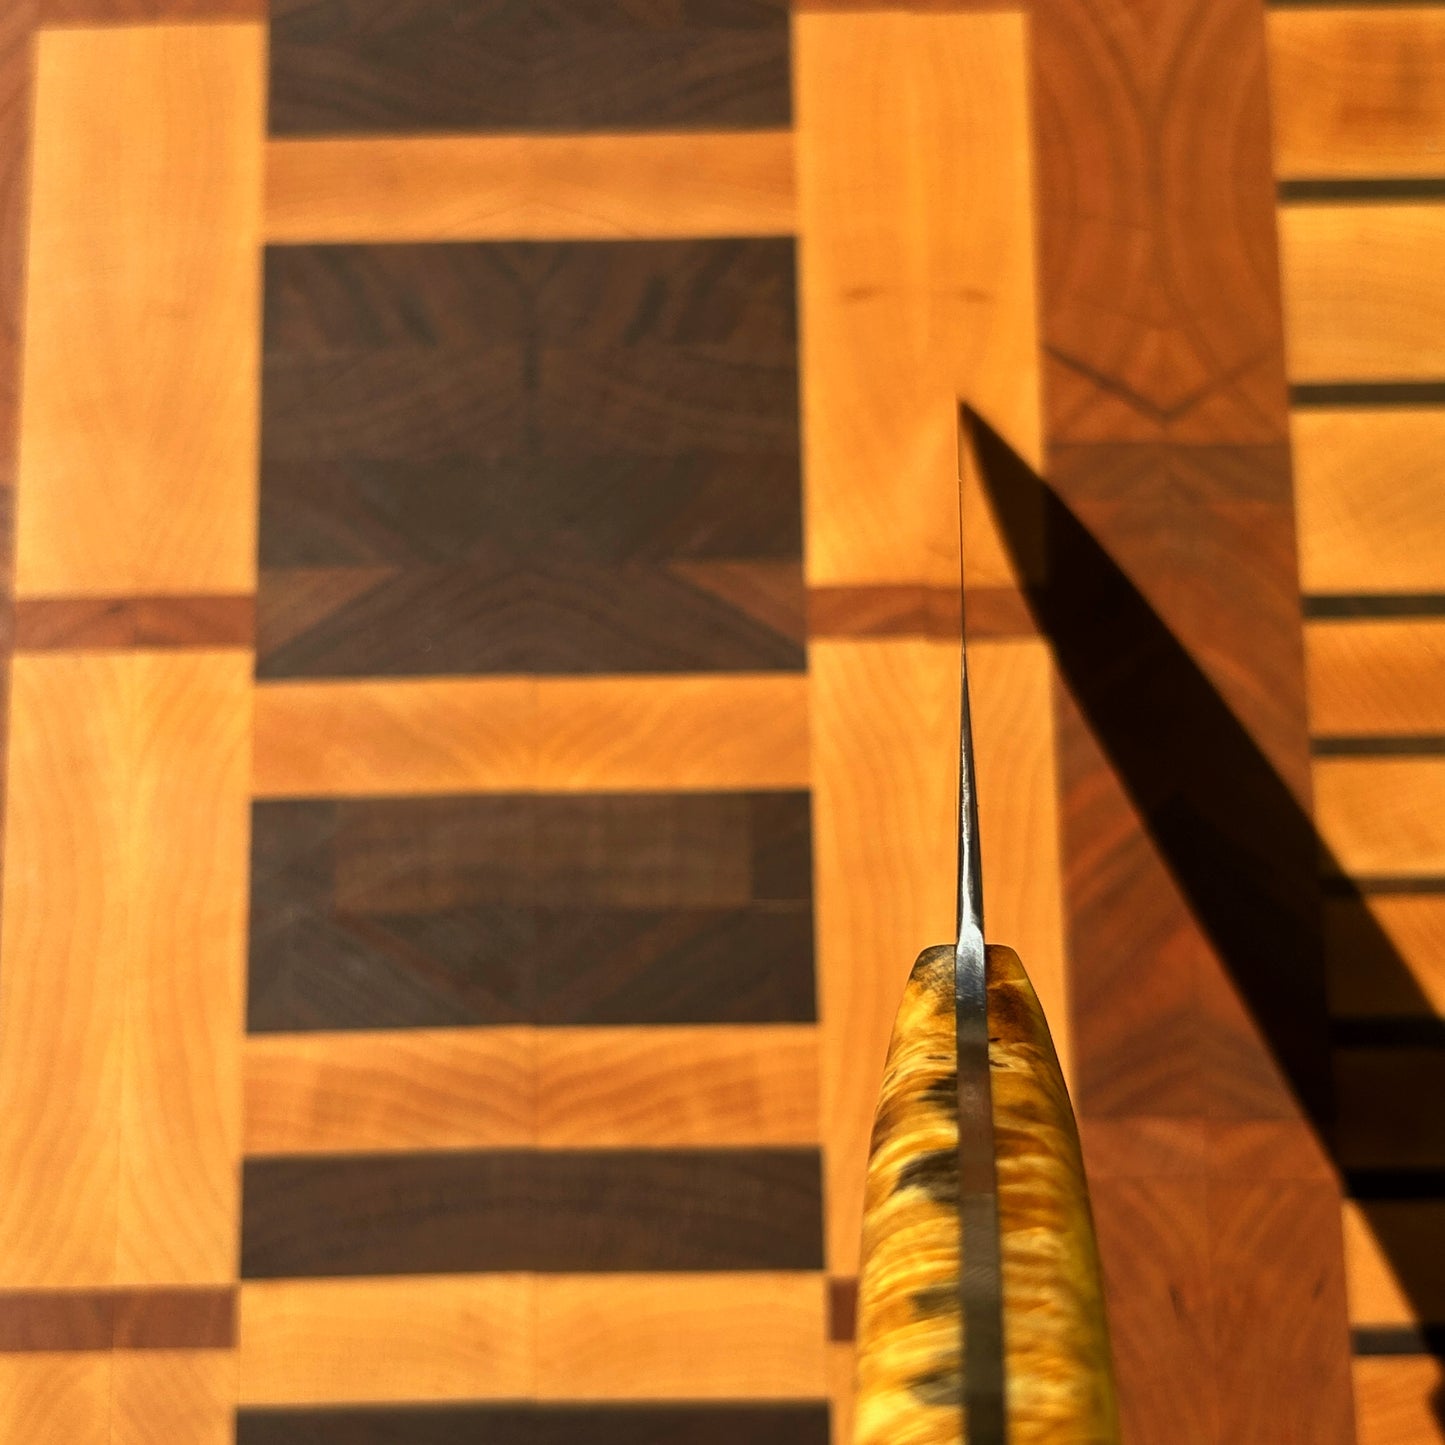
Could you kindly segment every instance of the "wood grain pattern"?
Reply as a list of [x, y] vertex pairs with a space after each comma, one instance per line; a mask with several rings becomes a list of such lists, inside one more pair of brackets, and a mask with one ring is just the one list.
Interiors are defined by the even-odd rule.
[[513, 1273], [459, 1277], [248, 1282], [241, 1289], [239, 1319], [239, 1398], [241, 1405], [436, 1399], [529, 1398], [534, 1388], [535, 1308], [533, 1281]]
[[[1085, 1122], [1084, 1140], [1094, 1214], [1100, 1237], [1114, 1354], [1121, 1385], [1120, 1405], [1124, 1431], [1149, 1432], [1169, 1410], [1182, 1439], [1214, 1440], [1219, 1397], [1203, 1386], [1219, 1374], [1230, 1378], [1230, 1407], [1298, 1419], [1311, 1417], [1315, 1402], [1307, 1394], [1271, 1404], [1249, 1394], [1249, 1379], [1239, 1379], [1238, 1340], [1248, 1312], [1269, 1313], [1272, 1290], [1293, 1296], [1320, 1283], [1321, 1294], [1306, 1312], [1310, 1328], [1291, 1337], [1289, 1365], [1337, 1388], [1325, 1371], [1344, 1363], [1342, 1273], [1320, 1279], [1304, 1262], [1321, 1240], [1339, 1252], [1339, 1211], [1329, 1165], [1305, 1126], [1291, 1121], [1236, 1122], [1136, 1117]], [[1349, 1440], [1349, 1412], [1320, 1419], [1332, 1440]], [[1211, 1221], [1217, 1217], [1222, 1260], [1216, 1275], [1211, 1262]], [[1319, 1231], [1320, 1239], [1300, 1240], [1301, 1221]], [[1268, 1235], [1269, 1251], [1256, 1249], [1252, 1229]], [[1240, 1188], [1258, 1188], [1257, 1198], [1240, 1198]]]
[[[915, 10], [853, 11], [805, 5], [795, 20], [808, 574], [810, 585], [956, 584], [958, 572], [957, 399], [966, 395], [1030, 458], [1038, 460], [1040, 441], [1025, 20], [1017, 13], [931, 13]], [[965, 571], [972, 586], [1006, 585], [1013, 577], [984, 506], [970, 507]]]
[[234, 1290], [224, 1287], [183, 1289], [6, 1291], [0, 1294], [0, 1353], [42, 1351], [122, 1349], [127, 1350], [226, 1349], [234, 1342]]
[[232, 1350], [122, 1352], [112, 1356], [112, 1391], [109, 1441], [114, 1445], [168, 1445], [183, 1440], [189, 1445], [231, 1445], [237, 1382], [236, 1356]]
[[745, 1273], [729, 1275], [577, 1275], [537, 1279], [537, 1396], [544, 1400], [593, 1399], [727, 1400], [821, 1399], [826, 1395], [824, 1280], [817, 1274]]
[[533, 1140], [536, 1102], [535, 1037], [522, 1027], [486, 1029], [254, 1035], [245, 1044], [245, 1153], [277, 1155], [521, 1146]]
[[806, 1145], [818, 1139], [816, 1046], [813, 1028], [713, 1026], [702, 1028], [421, 1030], [408, 1032], [253, 1036], [246, 1044], [246, 1152], [269, 1155], [516, 1146], [530, 1144], [545, 1148]]
[[272, 683], [255, 689], [252, 787], [257, 797], [441, 794], [525, 786], [533, 771], [537, 702], [536, 683], [525, 678]]
[[[1360, 900], [1326, 898], [1324, 915], [1326, 956], [1329, 972], [1331, 1009], [1338, 1016], [1406, 1016], [1418, 1013], [1424, 1005], [1445, 1016], [1445, 897], [1400, 895], [1372, 897]], [[1405, 986], [1397, 971], [1371, 966], [1376, 930], [1382, 930], [1395, 954], [1406, 965], [1406, 977], [1414, 980], [1414, 988]], [[1372, 925], [1362, 916], [1367, 909], [1373, 920]]]
[[584, 679], [542, 678], [536, 684], [536, 714], [533, 726], [537, 757], [531, 784], [545, 791], [745, 788], [750, 789], [798, 789], [809, 784], [808, 685], [802, 676], [729, 674], [725, 677], [693, 677]]
[[945, 936], [953, 921], [953, 879], [950, 865], [956, 846], [951, 794], [957, 733], [958, 659], [954, 645], [908, 639], [817, 641], [810, 652], [816, 861], [815, 892], [824, 1163], [827, 1173], [827, 1266], [831, 1275], [850, 1276], [857, 1272], [870, 1118], [887, 1050], [890, 1021], [919, 941]]
[[257, 805], [254, 815], [248, 1020], [252, 1031], [534, 1023], [557, 1024], [807, 1023], [814, 1014], [810, 891], [811, 829], [806, 793], [647, 793], [280, 802]]
[[787, 125], [789, 118], [788, 9], [774, 0], [692, 0], [686, 5], [638, 7], [627, 3], [551, 4], [457, 12], [444, 5], [420, 5], [400, 14], [383, 0], [359, 0], [341, 12], [318, 0], [278, 0], [272, 7], [270, 123], [276, 132], [508, 130]]
[[244, 20], [265, 21], [267, 7], [258, 0], [38, 0], [39, 20], [46, 26], [93, 26], [127, 24], [135, 25], [175, 22], [204, 22]]
[[819, 1132], [816, 1029], [810, 1026], [716, 1027], [546, 1030], [536, 1034], [538, 1090], [537, 1143], [543, 1148], [777, 1146], [817, 1145]]
[[[245, 653], [32, 655], [16, 663], [10, 759], [9, 866], [0, 953], [0, 1029], [26, 1046], [0, 1048], [1, 1156], [10, 1185], [0, 1208], [0, 1277], [13, 1284], [207, 1283], [233, 1278], [240, 1124], [238, 1033], [243, 988], [247, 817], [245, 760], [250, 668]], [[48, 1089], [29, 1061], [40, 1048], [71, 1082], [63, 1097]]]
[[267, 263], [258, 675], [262, 677], [541, 672], [550, 674], [802, 670], [803, 627], [792, 243], [782, 239], [273, 249]]
[[1425, 620], [1396, 621], [1381, 619], [1355, 622], [1345, 621], [1316, 622], [1306, 626], [1306, 667], [1311, 727], [1316, 734], [1386, 737], [1445, 733], [1445, 621]]
[[504, 1270], [625, 1272], [805, 1270], [819, 1269], [822, 1227], [818, 1154], [808, 1149], [714, 1150], [390, 1154], [248, 1160], [245, 1167], [241, 1270], [244, 1278], [426, 1274]]
[[17, 591], [25, 596], [248, 592], [254, 587], [257, 327], [264, 30], [256, 24], [48, 30], [38, 38], [34, 155], [16, 554]]
[[110, 1440], [112, 1357], [109, 1353], [52, 1353], [44, 1354], [0, 1356], [0, 1397], [6, 1404], [0, 1416], [0, 1439], [7, 1445], [70, 1445], [79, 1440]]
[[[1170, 0], [1143, 9], [1101, 0], [1067, 0], [1033, 12], [1049, 479], [1098, 546], [1060, 526], [1047, 573], [1058, 649], [1073, 651], [1073, 677], [1118, 679], [1091, 692], [1087, 722], [1062, 689], [1057, 704], [1075, 1078], [1111, 1315], [1124, 1439], [1269, 1443], [1293, 1437], [1347, 1444], [1352, 1431], [1337, 1187], [1315, 1157], [1312, 1176], [1259, 1185], [1266, 1150], [1247, 1149], [1204, 1170], [1178, 1170], [1157, 1147], [1156, 1126], [1253, 1131], [1300, 1117], [1271, 1049], [1277, 1046], [1309, 1099], [1328, 1082], [1323, 967], [1305, 924], [1271, 952], [1299, 969], [1280, 1011], [1292, 1021], [1263, 1035], [1231, 972], [1268, 1017], [1272, 1006], [1246, 942], [1228, 964], [1206, 938], [1150, 834], [1244, 857], [1265, 832], [1279, 840], [1211, 911], [1214, 934], [1249, 887], [1274, 890], [1274, 911], [1307, 920], [1315, 908], [1311, 836], [1287, 797], [1309, 798], [1294, 530], [1263, 8], [1253, 0]], [[1224, 728], [1185, 746], [1193, 722], [1178, 710], [1164, 732], [1181, 738], [1173, 755], [1158, 729], [1136, 723], [1176, 687], [1199, 698], [1217, 689], [1259, 748], [1222, 746]], [[1090, 1131], [1104, 1123], [1139, 1139], [1135, 1166], [1099, 1175]], [[1146, 607], [1111, 609], [1104, 557], [1141, 590]], [[1167, 660], [1171, 635], [1210, 679], [1202, 690]], [[1248, 823], [1246, 773], [1277, 803]], [[1088, 617], [1088, 637], [1066, 621], [1069, 607]]]
[[1330, 593], [1440, 591], [1445, 585], [1445, 505], [1441, 499], [1436, 462], [1445, 447], [1445, 412], [1392, 408], [1376, 410], [1296, 410], [1291, 420], [1298, 515], [1301, 587], [1305, 592]]
[[1072, 0], [1036, 8], [1033, 21], [1039, 185], [1040, 285], [1050, 443], [1170, 441], [1214, 443], [1276, 443], [1285, 432], [1263, 19], [1259, 0], [1173, 0], [1141, 10], [1104, 0]]
[[970, 642], [968, 653], [981, 830], [988, 852], [984, 902], [989, 934], [1029, 959], [1029, 976], [1052, 1032], [1053, 1043], [1066, 1079], [1072, 1075], [1071, 1038], [1064, 930], [1053, 697], [1053, 671], [1047, 646], [1041, 639], [1006, 642]]
[[823, 1283], [817, 1275], [589, 1275], [534, 1278], [517, 1275], [251, 1283], [242, 1288], [240, 1361], [242, 1405], [383, 1400], [511, 1399], [596, 1400], [819, 1399], [823, 1394]]
[[1433, 758], [1316, 758], [1314, 766], [1316, 817], [1320, 832], [1344, 872], [1355, 875], [1445, 875], [1445, 761]]
[[270, 683], [256, 690], [253, 786], [258, 797], [439, 794], [535, 789], [569, 791], [803, 787], [808, 781], [808, 688], [802, 677], [731, 675], [573, 679], [489, 678]]
[[1359, 1426], [1359, 1445], [1438, 1445], [1445, 1437], [1445, 1428], [1441, 1425], [1436, 1404], [1445, 1381], [1445, 1369], [1438, 1360], [1427, 1357], [1403, 1358], [1362, 1358], [1354, 1360], [1354, 1385]]
[[118, 647], [156, 647], [251, 648], [254, 640], [254, 600], [249, 596], [214, 596], [87, 598], [27, 598], [19, 601], [14, 612], [14, 645], [20, 651], [71, 650]]
[[1276, 8], [1267, 13], [1275, 171], [1281, 177], [1438, 175], [1445, 161], [1445, 17], [1432, 7], [1358, 7]]
[[309, 1408], [286, 1410], [250, 1408], [237, 1413], [237, 1445], [466, 1445], [482, 1437], [492, 1445], [668, 1445], [729, 1445], [742, 1438], [752, 1445], [829, 1445], [829, 1422], [826, 1407], [813, 1403], [627, 1404], [608, 1402], [598, 1405], [507, 1406], [485, 1404]]
[[[22, 0], [7, 7], [0, 25], [0, 339], [4, 339], [0, 363], [0, 473], [11, 490], [16, 478], [21, 386], [21, 373], [32, 133], [34, 30], [38, 0]], [[7, 567], [13, 560], [13, 538], [7, 540]]]
[[[1407, 1325], [1445, 1321], [1445, 1267], [1438, 1263], [1438, 1244], [1445, 1221], [1445, 1200], [1381, 1200], [1347, 1201], [1343, 1218], [1351, 1323], [1358, 1326]], [[1409, 1261], [1412, 1294], [1403, 1291], [1391, 1257]]]
[[[0, 483], [0, 519], [0, 572], [5, 606], [14, 607], [14, 491], [18, 470], [18, 447], [22, 362], [22, 337], [30, 176], [35, 0], [20, 0], [6, 8], [0, 21]], [[0, 652], [0, 709], [7, 717], [10, 700], [9, 656]], [[0, 765], [0, 813], [3, 809], [4, 773]], [[3, 822], [0, 822], [0, 867], [4, 857]]]
[[384, 137], [272, 141], [266, 148], [264, 235], [273, 242], [349, 242], [631, 238], [787, 235], [794, 225], [793, 140], [787, 129], [733, 132], [548, 136]]
[[1036, 631], [1023, 594], [1013, 587], [971, 588], [962, 607], [958, 588], [907, 584], [879, 584], [856, 586], [821, 586], [808, 589], [809, 635], [813, 637], [919, 636], [948, 641], [959, 634], [960, 614], [968, 639], [1031, 636]]
[[1280, 213], [1281, 266], [1286, 305], [1289, 377], [1293, 382], [1435, 378], [1445, 374], [1445, 286], [1437, 262], [1445, 241], [1445, 208], [1423, 205], [1319, 205], [1284, 206]]

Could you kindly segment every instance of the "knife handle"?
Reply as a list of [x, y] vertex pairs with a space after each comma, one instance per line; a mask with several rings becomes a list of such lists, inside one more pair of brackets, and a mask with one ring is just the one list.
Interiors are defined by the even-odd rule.
[[[965, 1445], [967, 1409], [961, 1395], [954, 950], [947, 945], [924, 950], [913, 967], [894, 1025], [876, 1114], [866, 1187], [857, 1341], [854, 1445]], [[986, 952], [990, 1063], [1002, 1278], [1007, 1445], [1117, 1445], [1119, 1437], [1110, 1352], [1093, 1226], [1075, 1119], [1046, 1020], [1019, 958], [1011, 949], [990, 945]]]

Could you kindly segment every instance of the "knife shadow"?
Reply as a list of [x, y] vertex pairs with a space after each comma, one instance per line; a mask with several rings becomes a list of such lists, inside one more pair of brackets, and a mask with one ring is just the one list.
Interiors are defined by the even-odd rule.
[[[1068, 687], [1208, 940], [1217, 952], [1328, 1156], [1355, 1194], [1394, 1198], [1435, 1194], [1431, 1174], [1348, 1170], [1336, 1136], [1339, 1097], [1332, 1082], [1322, 958], [1321, 876], [1328, 878], [1331, 895], [1349, 900], [1360, 921], [1350, 964], [1435, 1038], [1431, 1007], [1408, 966], [1316, 830], [1308, 814], [1213, 684], [1147, 600], [1060, 496], [976, 412], [961, 410], [984, 490], [1015, 568], [1023, 583], [1026, 601]], [[1384, 1347], [1441, 1354], [1445, 1333], [1429, 1316], [1445, 1293], [1445, 1251], [1416, 1232], [1411, 1237], [1388, 1212], [1371, 1216], [1372, 1229], [1417, 1319], [1434, 1325]], [[1445, 1419], [1444, 1389], [1433, 1399], [1436, 1413]]]

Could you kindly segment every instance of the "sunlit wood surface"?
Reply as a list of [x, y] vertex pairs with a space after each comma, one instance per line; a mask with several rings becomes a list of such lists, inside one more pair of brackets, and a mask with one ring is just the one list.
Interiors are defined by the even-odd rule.
[[18, 0], [0, 13], [0, 438], [5, 768], [0, 903], [0, 1445], [456, 1445], [847, 1445], [864, 1164], [888, 1034], [912, 959], [952, 928], [960, 400], [1053, 484], [1182, 642], [1318, 828], [1322, 941], [1295, 1023], [1337, 1093], [1337, 1125], [1318, 1138], [1025, 606], [1020, 586], [1045, 580], [1040, 534], [1004, 537], [965, 456], [963, 536], [990, 938], [1018, 949], [1042, 998], [1079, 1116], [1108, 1293], [1125, 1445], [1442, 1445], [1440, 1353], [1445, 1346], [1445, 681], [1445, 6], [1213, 0], [878, 4], [818, 0], [570, 0], [516, 7], [415, 0]]

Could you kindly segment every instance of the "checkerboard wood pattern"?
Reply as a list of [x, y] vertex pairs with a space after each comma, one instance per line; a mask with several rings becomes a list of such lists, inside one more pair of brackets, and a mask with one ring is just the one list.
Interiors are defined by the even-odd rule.
[[[967, 402], [1097, 541], [1142, 604], [1177, 642], [1243, 766], [1170, 781], [1168, 738], [1129, 739], [1128, 700], [1163, 664], [1113, 612], [1051, 631], [1024, 600], [1060, 595], [1037, 530], [996, 521], [975, 458], [964, 457], [963, 531], [990, 934], [1019, 948], [1049, 1012], [1082, 1120], [1129, 1443], [1440, 1442], [1445, 956], [1444, 423], [1445, 9], [1424, 5], [1107, 0], [859, 6], [843, 0], [353, 0], [17, 0], [0, 19], [0, 445], [8, 608], [0, 974], [0, 1442], [47, 1442], [844, 1444], [863, 1161], [891, 1015], [914, 954], [950, 931], [957, 659], [958, 403]], [[1264, 846], [1272, 895], [1293, 921], [1284, 1031], [1168, 845], [1173, 797], [1218, 823], [1225, 857]], [[1077, 684], [1080, 658], [1118, 682], [1117, 708]]]

